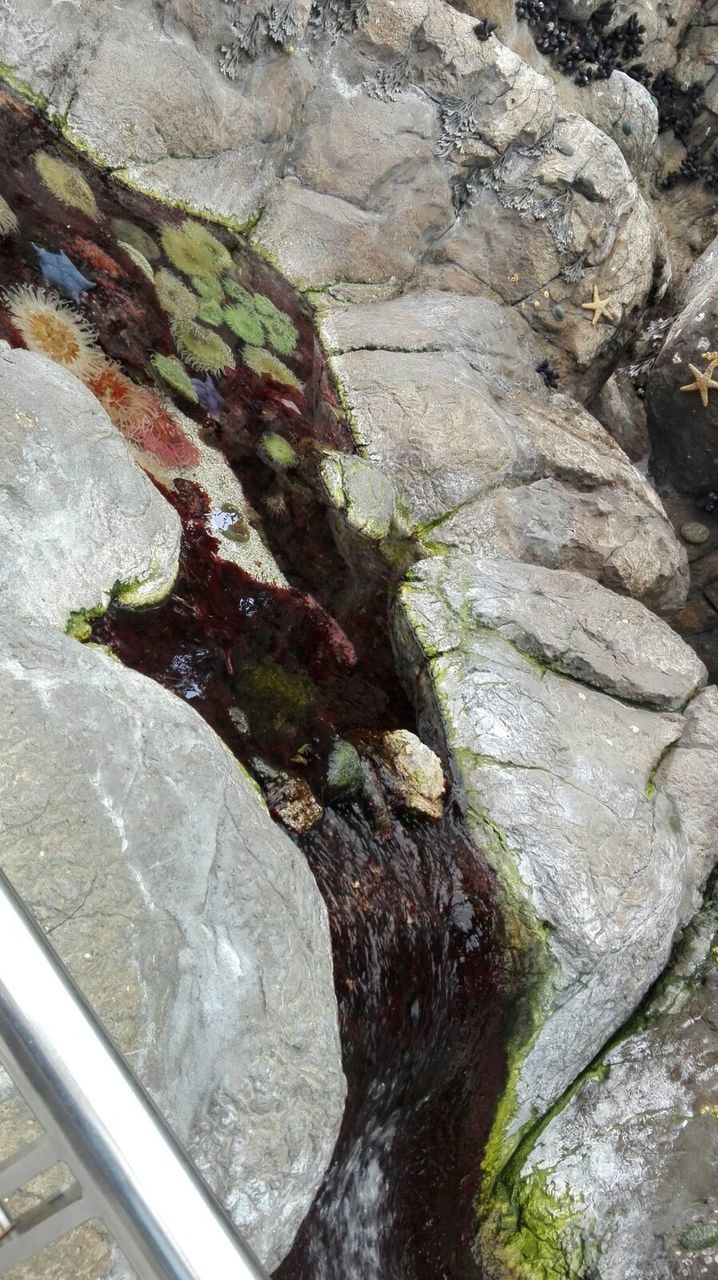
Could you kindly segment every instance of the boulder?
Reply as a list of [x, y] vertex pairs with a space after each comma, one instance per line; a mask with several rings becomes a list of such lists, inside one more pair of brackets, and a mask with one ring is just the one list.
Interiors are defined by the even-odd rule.
[[718, 1201], [715, 1172], [718, 1155], [718, 1083], [714, 1066], [718, 1049], [718, 968], [716, 964], [718, 909], [714, 896], [686, 936], [668, 975], [628, 1033], [616, 1041], [554, 1115], [503, 1189], [503, 1220], [497, 1231], [497, 1218], [482, 1232], [490, 1277], [509, 1274], [517, 1280], [535, 1280], [537, 1274], [563, 1280], [589, 1275], [598, 1280], [707, 1280], [718, 1272]]
[[[571, 575], [532, 571], [510, 566], [448, 556], [419, 564], [400, 591], [394, 617], [395, 650], [407, 686], [418, 708], [421, 737], [447, 753], [471, 831], [489, 852], [517, 921], [513, 943], [525, 966], [526, 1010], [514, 1033], [510, 1097], [504, 1100], [489, 1158], [499, 1166], [531, 1119], [544, 1114], [630, 1013], [666, 964], [675, 931], [689, 919], [706, 874], [705, 840], [712, 839], [709, 814], [688, 794], [679, 813], [670, 786], [656, 780], [656, 770], [686, 727], [682, 715], [655, 711], [625, 700], [631, 694], [646, 705], [657, 697], [650, 655], [656, 645], [658, 665], [671, 669], [680, 645], [665, 626], [635, 606], [621, 619], [607, 593]], [[676, 700], [698, 687], [704, 674], [686, 649], [678, 662], [688, 677]], [[589, 687], [561, 670], [583, 675], [600, 688]], [[537, 593], [528, 608], [521, 603], [526, 589]], [[645, 670], [641, 672], [640, 639], [646, 646]], [[619, 678], [613, 659], [629, 664]], [[572, 638], [563, 656], [561, 633]], [[624, 701], [601, 690], [622, 690]]]
[[[332, 1153], [342, 1113], [344, 1094], [327, 914], [303, 854], [272, 821], [254, 783], [197, 713], [169, 691], [70, 637], [26, 623], [4, 611], [0, 644], [0, 698], [5, 726], [0, 771], [2, 866], [49, 936], [69, 970], [269, 1270], [281, 1261], [312, 1201]], [[26, 1269], [28, 1280], [73, 1276], [73, 1280], [115, 1280], [119, 1273], [89, 1224], [63, 1242]], [[2, 1158], [28, 1133], [23, 1111], [5, 1101]]]
[[150, 603], [170, 591], [178, 569], [181, 528], [178, 516], [129, 456], [128, 446], [97, 400], [74, 375], [37, 353], [0, 348], [0, 469], [4, 478], [0, 506], [0, 538], [4, 552], [0, 564], [0, 598], [4, 611], [63, 628], [73, 612], [106, 606], [113, 591], [132, 603]]

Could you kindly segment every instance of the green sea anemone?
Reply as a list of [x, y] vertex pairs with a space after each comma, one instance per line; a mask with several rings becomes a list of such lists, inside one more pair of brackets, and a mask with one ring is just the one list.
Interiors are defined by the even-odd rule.
[[282, 383], [297, 390], [302, 391], [302, 385], [295, 375], [285, 364], [266, 349], [248, 346], [242, 350], [242, 360], [256, 373], [260, 376], [266, 376], [277, 382]]
[[125, 245], [130, 244], [141, 253], [147, 260], [151, 261], [160, 257], [160, 249], [152, 238], [144, 229], [127, 219], [121, 218], [112, 218], [111, 223], [112, 229], [118, 241]]
[[203, 299], [219, 303], [223, 300], [224, 290], [222, 282], [216, 277], [204, 277], [193, 276], [191, 279], [192, 286], [196, 293]]
[[79, 169], [60, 160], [41, 149], [33, 157], [33, 162], [40, 178], [44, 185], [60, 202], [69, 207], [77, 209], [96, 220], [100, 217], [93, 190]]
[[227, 295], [251, 309], [254, 309], [254, 297], [251, 292], [239, 284], [231, 277], [227, 277], [223, 282], [224, 291]]
[[258, 447], [260, 452], [272, 463], [281, 469], [288, 469], [297, 465], [298, 457], [292, 445], [281, 435], [271, 432], [265, 432], [260, 439]]
[[177, 318], [193, 318], [197, 313], [199, 304], [196, 296], [172, 271], [162, 268], [157, 271], [154, 280], [154, 285], [158, 300], [162, 309], [170, 315]]
[[287, 314], [279, 309], [266, 296], [259, 294], [254, 294], [254, 301], [255, 309], [259, 316], [266, 335], [266, 340], [269, 346], [282, 355], [293, 355], [299, 339], [299, 332]]
[[264, 344], [264, 332], [259, 318], [254, 310], [239, 303], [224, 309], [224, 320], [233, 333], [245, 342], [260, 347]]
[[192, 320], [186, 319], [177, 319], [172, 322], [172, 331], [178, 351], [191, 367], [203, 373], [218, 373], [227, 368], [235, 368], [234, 358], [230, 348], [219, 335]]
[[232, 266], [232, 259], [227, 247], [202, 225], [188, 218], [179, 225], [164, 225], [160, 231], [160, 237], [164, 251], [174, 266], [188, 276], [201, 278], [214, 277], [227, 270]]
[[194, 403], [198, 403], [198, 396], [184, 367], [176, 357], [154, 354], [151, 358], [152, 365], [156, 372], [173, 391]]
[[127, 255], [144, 275], [151, 281], [154, 282], [154, 272], [152, 267], [142, 252], [130, 243], [120, 242], [120, 246]]
[[15, 214], [5, 199], [0, 195], [0, 239], [16, 232], [18, 226], [18, 222]]
[[199, 320], [206, 324], [217, 327], [224, 323], [224, 316], [223, 311], [219, 303], [211, 299], [201, 300], [197, 314]]

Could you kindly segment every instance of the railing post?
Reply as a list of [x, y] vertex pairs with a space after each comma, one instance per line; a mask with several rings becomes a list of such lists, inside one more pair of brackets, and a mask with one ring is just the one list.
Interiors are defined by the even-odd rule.
[[47, 1205], [48, 1213], [26, 1232], [0, 1219], [0, 1273], [87, 1218], [101, 1218], [142, 1280], [268, 1280], [267, 1276], [100, 1025], [95, 1016], [4, 875], [0, 871], [0, 1059], [45, 1131], [46, 1137], [0, 1167], [1, 1195], [13, 1188], [13, 1164], [16, 1177], [32, 1176], [54, 1160], [65, 1160], [79, 1185]]

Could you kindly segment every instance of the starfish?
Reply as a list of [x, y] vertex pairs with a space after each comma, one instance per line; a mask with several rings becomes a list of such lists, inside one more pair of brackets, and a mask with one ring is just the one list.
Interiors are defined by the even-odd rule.
[[38, 257], [43, 280], [47, 286], [55, 285], [62, 293], [71, 298], [73, 302], [79, 303], [83, 292], [96, 287], [96, 283], [83, 276], [63, 251], [57, 254], [51, 253], [33, 243], [32, 246]]
[[694, 382], [680, 387], [680, 392], [688, 392], [697, 391], [700, 397], [703, 408], [708, 408], [710, 388], [718, 390], [718, 381], [713, 380], [712, 375], [715, 369], [715, 364], [712, 360], [703, 370], [691, 363], [687, 366], [694, 376]]
[[215, 385], [211, 376], [208, 374], [204, 379], [196, 378], [191, 379], [192, 385], [202, 405], [213, 418], [218, 419], [225, 402], [223, 397]]
[[593, 301], [582, 304], [582, 309], [593, 310], [592, 326], [595, 327], [603, 316], [611, 323], [615, 323], [614, 319], [610, 311], [611, 301], [610, 296], [605, 299], [600, 298], [598, 287], [594, 284], [593, 289]]

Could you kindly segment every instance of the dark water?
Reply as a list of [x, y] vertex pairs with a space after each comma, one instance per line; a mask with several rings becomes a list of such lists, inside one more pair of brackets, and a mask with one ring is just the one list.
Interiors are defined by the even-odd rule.
[[[438, 823], [398, 809], [377, 779], [360, 798], [329, 801], [326, 792], [327, 761], [337, 738], [362, 745], [372, 733], [414, 727], [414, 715], [394, 671], [386, 616], [394, 583], [377, 561], [351, 572], [336, 550], [315, 486], [318, 444], [351, 451], [351, 438], [314, 332], [310, 307], [231, 232], [212, 227], [223, 266], [209, 285], [232, 283], [280, 312], [281, 379], [253, 368], [254, 347], [222, 322], [213, 327], [235, 363], [213, 374], [222, 405], [213, 414], [200, 405], [174, 399], [200, 425], [205, 441], [225, 453], [262, 521], [261, 532], [292, 587], [261, 586], [218, 556], [206, 493], [187, 475], [164, 490], [181, 515], [184, 532], [180, 576], [169, 600], [143, 612], [114, 605], [93, 626], [93, 638], [194, 706], [262, 783], [276, 815], [277, 775], [290, 787], [298, 780], [323, 802], [324, 815], [309, 833], [298, 837], [328, 907], [349, 1099], [334, 1161], [290, 1255], [277, 1273], [279, 1280], [468, 1280], [481, 1274], [470, 1252], [481, 1153], [505, 1074], [501, 1023], [506, 1010], [492, 873], [466, 836], [457, 802], [449, 791], [444, 816]], [[173, 270], [188, 288], [201, 288], [167, 251], [166, 228], [182, 228], [186, 216], [130, 191], [77, 156], [33, 111], [0, 93], [1, 192], [17, 223], [0, 241], [0, 287], [46, 290], [33, 242], [52, 255], [64, 252], [92, 283], [62, 315], [89, 329], [90, 357], [101, 357], [146, 396], [142, 448], [191, 467], [192, 451], [161, 398], [170, 396], [151, 357], [177, 356], [176, 335], [145, 268], [125, 247], [128, 233], [147, 248], [153, 272]], [[297, 455], [288, 470], [270, 464], [259, 443], [268, 430], [282, 437]], [[29, 333], [4, 296], [0, 309], [0, 336], [21, 347]], [[37, 164], [38, 151], [75, 170], [52, 191]], [[113, 401], [112, 420], [133, 441], [136, 431]], [[101, 384], [86, 371], [79, 373], [97, 395]]]

